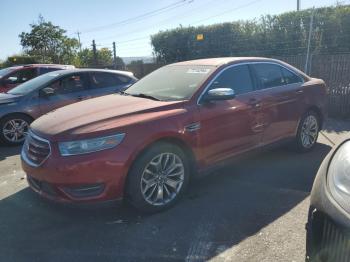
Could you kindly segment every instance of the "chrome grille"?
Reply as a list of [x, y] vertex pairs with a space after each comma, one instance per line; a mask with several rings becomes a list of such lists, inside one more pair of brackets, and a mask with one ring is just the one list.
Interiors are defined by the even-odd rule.
[[22, 157], [26, 163], [27, 163], [32, 166], [39, 166], [47, 159], [51, 152], [50, 144], [49, 141], [45, 140], [46, 139], [41, 138], [30, 131], [27, 136], [22, 151]]
[[327, 261], [346, 262], [350, 261], [350, 238], [348, 233], [343, 228], [339, 228], [335, 223], [326, 217], [325, 217], [322, 228], [321, 239], [319, 248], [315, 258], [316, 261]]

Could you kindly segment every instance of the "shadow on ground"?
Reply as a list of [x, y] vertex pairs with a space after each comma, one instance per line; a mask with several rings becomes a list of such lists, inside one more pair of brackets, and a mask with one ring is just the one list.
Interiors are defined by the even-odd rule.
[[8, 157], [12, 156], [17, 155], [21, 152], [22, 147], [21, 146], [11, 147], [0, 146], [1, 150], [0, 151], [0, 161], [1, 161], [7, 158]]
[[298, 154], [281, 149], [250, 156], [216, 171], [212, 174], [197, 181], [191, 185], [185, 198], [173, 208], [162, 213], [145, 216], [128, 207], [122, 206], [111, 208], [89, 209], [74, 208], [56, 205], [42, 200], [26, 188], [0, 201], [0, 253], [3, 261], [150, 261], [182, 261], [187, 258], [187, 261], [200, 261], [208, 259], [224, 251], [218, 247], [230, 247], [251, 236], [286, 213], [308, 196], [317, 170], [322, 160], [331, 148], [319, 143], [312, 153]]
[[327, 118], [323, 126], [323, 130], [324, 130], [328, 132], [332, 132], [338, 134], [345, 132], [350, 131], [350, 121], [348, 120], [343, 119]]

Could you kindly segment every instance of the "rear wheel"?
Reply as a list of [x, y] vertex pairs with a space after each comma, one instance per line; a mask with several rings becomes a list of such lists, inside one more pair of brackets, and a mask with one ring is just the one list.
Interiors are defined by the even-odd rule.
[[308, 111], [303, 117], [300, 122], [299, 125], [296, 140], [296, 146], [299, 151], [304, 152], [311, 150], [315, 145], [318, 137], [320, 125], [320, 123], [318, 115], [313, 111]]
[[29, 126], [32, 121], [33, 120], [29, 117], [24, 115], [18, 114], [16, 114], [12, 115], [6, 116], [0, 120], [0, 138], [1, 142], [7, 145], [14, 146], [19, 145], [23, 143], [28, 132]]
[[166, 143], [157, 143], [144, 152], [136, 161], [130, 171], [128, 179], [127, 192], [130, 202], [137, 208], [143, 211], [150, 212], [155, 212], [163, 210], [175, 204], [182, 196], [189, 182], [189, 169], [187, 161], [182, 149], [175, 145]]

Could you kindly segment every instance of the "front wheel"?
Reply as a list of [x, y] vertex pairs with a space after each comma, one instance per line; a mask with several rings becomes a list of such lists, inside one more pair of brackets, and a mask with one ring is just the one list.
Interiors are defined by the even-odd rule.
[[14, 114], [16, 115], [11, 115], [7, 116], [0, 120], [0, 140], [6, 145], [15, 146], [20, 145], [23, 143], [28, 132], [29, 126], [32, 121], [32, 119], [24, 115], [18, 114]]
[[296, 144], [298, 151], [305, 152], [311, 150], [315, 145], [318, 137], [320, 125], [319, 119], [318, 115], [314, 112], [312, 111], [308, 111], [302, 118], [299, 124], [298, 130], [296, 138]]
[[164, 143], [157, 143], [144, 152], [135, 162], [129, 173], [127, 187], [127, 194], [130, 201], [136, 208], [146, 212], [157, 212], [165, 209], [175, 204], [182, 196], [189, 182], [189, 167], [183, 150], [174, 144]]

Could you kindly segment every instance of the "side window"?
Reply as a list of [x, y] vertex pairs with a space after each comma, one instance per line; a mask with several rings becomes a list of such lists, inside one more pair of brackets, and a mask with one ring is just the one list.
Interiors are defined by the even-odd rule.
[[289, 70], [286, 69], [282, 67], [281, 68], [284, 79], [285, 84], [290, 84], [303, 82], [302, 78], [297, 75]]
[[212, 84], [210, 88], [210, 89], [217, 88], [232, 88], [235, 92], [237, 95], [246, 93], [250, 92], [254, 90], [254, 86], [251, 77], [249, 69], [250, 68], [246, 65], [238, 65], [240, 66], [235, 66], [227, 69], [223, 71], [223, 73], [219, 75], [219, 76]]
[[96, 73], [92, 73], [90, 74], [91, 76], [92, 87], [95, 88], [99, 88], [116, 87], [120, 85], [126, 84], [126, 83], [130, 82], [130, 78], [123, 76], [111, 73], [107, 73], [97, 72]]
[[49, 86], [54, 89], [56, 94], [65, 94], [77, 92], [82, 91], [87, 89], [88, 83], [87, 79], [86, 74], [76, 74], [72, 75], [66, 76], [56, 81]]
[[279, 86], [284, 85], [284, 80], [280, 66], [274, 64], [264, 63], [253, 64], [259, 83], [260, 83], [260, 88], [263, 89]]
[[43, 68], [39, 68], [39, 74], [41, 75], [46, 73], [55, 71], [60, 70], [62, 69], [51, 67], [41, 67]]
[[9, 75], [7, 78], [12, 84], [20, 84], [25, 82], [35, 77], [36, 77], [36, 70], [32, 68], [31, 69], [27, 69], [19, 70]]

